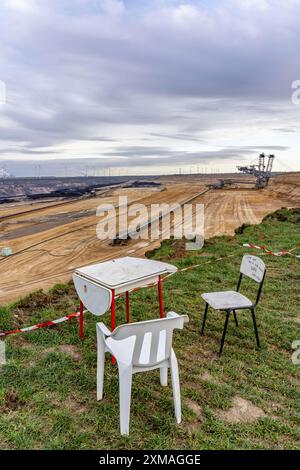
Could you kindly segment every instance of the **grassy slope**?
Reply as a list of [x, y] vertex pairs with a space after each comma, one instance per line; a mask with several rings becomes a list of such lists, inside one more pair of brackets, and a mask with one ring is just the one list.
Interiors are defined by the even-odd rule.
[[[205, 337], [199, 337], [199, 328], [204, 306], [200, 296], [201, 292], [234, 288], [242, 255], [247, 251], [240, 245], [245, 242], [263, 243], [275, 249], [299, 246], [299, 214], [281, 211], [277, 217], [270, 218], [258, 226], [247, 227], [235, 237], [219, 237], [209, 241], [200, 253], [184, 252], [179, 243], [167, 242], [150, 256], [175, 263], [180, 267], [212, 261], [200, 268], [173, 276], [164, 284], [165, 309], [189, 314], [190, 322], [184, 331], [175, 333], [175, 348], [179, 361], [182, 387], [183, 423], [177, 427], [173, 414], [171, 388], [160, 388], [158, 371], [134, 376], [132, 398], [131, 433], [129, 438], [121, 438], [118, 428], [118, 384], [117, 371], [107, 358], [105, 378], [105, 399], [99, 404], [95, 398], [96, 351], [95, 336], [95, 317], [86, 315], [85, 342], [78, 340], [76, 319], [62, 325], [28, 334], [12, 336], [7, 339], [8, 363], [0, 372], [0, 448], [28, 449], [33, 448], [59, 449], [162, 448], [199, 449], [300, 448], [300, 368], [291, 363], [291, 342], [300, 338], [300, 325], [291, 318], [299, 316], [299, 259], [264, 257], [268, 270], [262, 301], [257, 313], [262, 346], [260, 351], [256, 350], [252, 324], [248, 313], [240, 313], [238, 330], [231, 319], [223, 355], [219, 360], [217, 354], [224, 319], [221, 313], [210, 312]], [[15, 305], [0, 308], [0, 330], [22, 325], [27, 326], [38, 321], [57, 318], [70, 311], [77, 301], [71, 285], [55, 287], [49, 294], [35, 293]], [[232, 407], [232, 399], [237, 396], [249, 400], [265, 412], [266, 416], [251, 423], [227, 423], [219, 413]], [[132, 296], [132, 309], [136, 320], [150, 319], [158, 315], [156, 290], [140, 290]], [[118, 300], [119, 323], [124, 320], [124, 301]], [[220, 262], [214, 259], [228, 255], [235, 255]]]

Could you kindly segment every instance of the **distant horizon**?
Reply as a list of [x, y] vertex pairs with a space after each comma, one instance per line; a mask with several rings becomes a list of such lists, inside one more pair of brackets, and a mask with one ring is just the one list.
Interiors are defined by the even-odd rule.
[[[60, 176], [49, 174], [50, 175], [32, 176], [18, 176], [12, 175], [8, 177], [0, 177], [0, 181], [4, 181], [18, 179], [47, 179], [51, 178], [60, 179], [109, 179], [117, 178], [122, 179], [135, 178], [135, 177], [140, 179], [145, 178], [154, 178], [166, 176], [188, 177], [189, 176], [210, 176], [233, 175], [238, 175], [245, 178], [255, 178], [252, 176], [243, 174], [237, 171], [233, 172], [229, 172], [223, 171], [224, 172], [208, 173], [176, 173], [146, 174], [111, 175], [84, 175], [66, 176], [60, 175]], [[282, 174], [287, 174], [300, 173], [300, 171], [294, 171], [284, 170], [282, 171], [276, 171], [272, 173], [274, 176]]]
[[[234, 173], [238, 171], [237, 166], [246, 165], [246, 166], [258, 163], [259, 151], [254, 158], [237, 158], [236, 165], [231, 164], [223, 165], [202, 164], [186, 165], [184, 161], [176, 166], [168, 167], [159, 166], [155, 167], [148, 165], [142, 168], [136, 167], [135, 165], [126, 167], [110, 166], [108, 161], [105, 162], [107, 166], [97, 158], [85, 158], [55, 159], [41, 161], [31, 160], [24, 161], [20, 160], [6, 160], [0, 163], [0, 174], [10, 174], [16, 177], [31, 177], [52, 176], [69, 177], [92, 176], [100, 176], [104, 177], [115, 176], [144, 176], [151, 175], [155, 176], [159, 175], [194, 174], [205, 174]], [[275, 154], [273, 172], [295, 172], [300, 171], [287, 165], [284, 161]], [[265, 151], [266, 156], [272, 153], [275, 153], [271, 151]]]

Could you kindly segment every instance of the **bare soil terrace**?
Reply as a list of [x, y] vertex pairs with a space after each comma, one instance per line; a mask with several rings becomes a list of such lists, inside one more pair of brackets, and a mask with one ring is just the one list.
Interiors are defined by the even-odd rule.
[[[160, 177], [156, 180], [162, 183], [160, 188], [138, 188], [116, 189], [95, 198], [83, 198], [58, 204], [54, 201], [46, 203], [37, 201], [33, 204], [9, 204], [0, 206], [0, 247], [9, 246], [15, 255], [7, 258], [0, 258], [1, 271], [0, 288], [0, 303], [4, 303], [15, 300], [34, 290], [42, 288], [46, 289], [59, 282], [67, 281], [75, 267], [127, 255], [142, 256], [148, 251], [159, 246], [159, 241], [153, 242], [146, 240], [132, 240], [126, 245], [112, 246], [110, 241], [99, 241], [96, 236], [96, 226], [99, 221], [95, 211], [100, 204], [111, 203], [116, 206], [117, 216], [123, 209], [117, 207], [119, 195], [128, 195], [128, 202], [138, 202], [146, 205], [166, 203], [181, 203], [201, 192], [211, 181], [211, 177], [193, 175], [189, 176]], [[224, 234], [232, 235], [235, 229], [243, 224], [258, 224], [265, 215], [282, 207], [300, 207], [300, 173], [275, 177], [267, 190], [258, 191], [241, 187], [233, 189], [212, 190], [194, 199], [193, 203], [203, 203], [205, 207], [205, 238]], [[32, 212], [31, 208], [38, 209]]]

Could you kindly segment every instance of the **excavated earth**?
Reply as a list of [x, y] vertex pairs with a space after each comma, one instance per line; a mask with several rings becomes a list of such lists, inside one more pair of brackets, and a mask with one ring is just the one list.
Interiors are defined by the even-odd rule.
[[125, 211], [124, 207], [118, 208], [119, 196], [127, 196], [129, 203], [137, 202], [146, 205], [148, 209], [151, 204], [174, 203], [182, 204], [191, 198], [193, 203], [204, 204], [205, 212], [205, 238], [225, 234], [233, 235], [235, 229], [245, 223], [258, 224], [265, 215], [282, 207], [300, 207], [300, 173], [292, 173], [274, 177], [266, 190], [255, 190], [241, 186], [229, 189], [211, 190], [200, 195], [212, 181], [211, 177], [193, 175], [185, 176], [160, 177], [156, 179], [160, 186], [116, 189], [93, 198], [81, 198], [71, 201], [59, 201], [10, 204], [1, 204], [0, 209], [0, 248], [9, 247], [13, 253], [12, 257], [0, 258], [1, 271], [0, 290], [0, 300], [1, 304], [15, 300], [37, 289], [47, 289], [59, 282], [67, 281], [76, 267], [127, 255], [142, 256], [148, 251], [158, 246], [160, 241], [151, 241], [143, 239], [133, 240], [126, 244], [120, 244], [113, 246], [110, 240], [100, 241], [96, 235], [96, 229], [99, 218], [96, 214], [97, 207], [101, 204], [113, 204], [116, 208], [117, 217]]

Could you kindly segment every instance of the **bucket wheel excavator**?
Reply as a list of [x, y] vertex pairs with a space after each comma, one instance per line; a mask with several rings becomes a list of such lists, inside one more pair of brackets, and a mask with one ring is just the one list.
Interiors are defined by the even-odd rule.
[[[268, 186], [269, 181], [272, 176], [272, 172], [273, 164], [275, 157], [273, 154], [267, 156], [263, 153], [259, 155], [258, 163], [248, 166], [238, 166], [237, 168], [240, 172], [256, 177], [255, 189], [262, 189]], [[253, 184], [253, 181], [242, 180], [234, 179], [218, 179], [220, 180], [216, 183], [207, 186], [211, 189], [221, 189], [227, 186], [230, 186], [234, 184]]]

